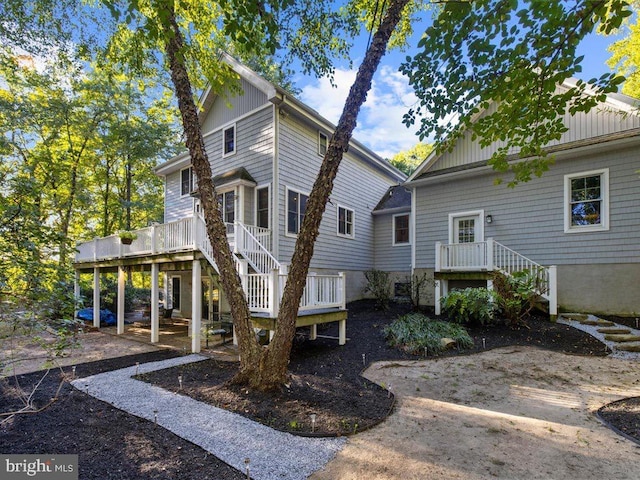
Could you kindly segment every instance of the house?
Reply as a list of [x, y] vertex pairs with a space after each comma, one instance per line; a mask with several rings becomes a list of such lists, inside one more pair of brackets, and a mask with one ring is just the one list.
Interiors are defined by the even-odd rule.
[[[486, 164], [498, 145], [482, 148], [468, 134], [462, 137], [451, 151], [431, 154], [404, 184], [412, 190], [412, 268], [415, 273], [426, 273], [436, 281], [433, 296], [426, 300], [439, 310], [439, 298], [452, 288], [479, 285], [491, 286], [491, 273], [496, 270], [511, 272], [527, 269], [539, 277], [542, 294], [547, 297], [552, 316], [560, 310], [637, 316], [640, 311], [640, 118], [637, 113], [637, 100], [614, 93], [603, 104], [587, 113], [565, 114], [563, 120], [568, 130], [559, 140], [545, 146], [556, 162], [543, 176], [512, 188], [493, 184], [497, 174]], [[558, 88], [565, 89], [574, 81], [570, 80]], [[518, 161], [516, 150], [510, 160]]]
[[[335, 126], [284, 90], [266, 80], [229, 56], [224, 55], [223, 59], [237, 72], [242, 94], [221, 96], [207, 90], [202, 99], [201, 125], [230, 245], [235, 256], [255, 326], [273, 331], [280, 297], [308, 198]], [[191, 319], [192, 351], [200, 351], [201, 324], [225, 317], [229, 307], [219, 286], [218, 275], [209, 242], [206, 235], [189, 155], [184, 153], [157, 167], [155, 172], [165, 180], [165, 223], [138, 230], [132, 245], [123, 245], [117, 235], [79, 244], [75, 262], [77, 288], [80, 274], [92, 274], [94, 281], [94, 311], [99, 307], [100, 275], [106, 272], [118, 272], [118, 333], [124, 332], [124, 281], [126, 268], [151, 273], [151, 299], [158, 299], [161, 274], [168, 308], [180, 317]], [[298, 326], [311, 326], [314, 336], [317, 324], [338, 321], [341, 345], [345, 342], [346, 302], [363, 296], [364, 272], [374, 266], [376, 229], [372, 211], [390, 188], [406, 179], [405, 175], [356, 140], [352, 140], [343, 160], [321, 226], [299, 312]], [[157, 343], [160, 326], [158, 301], [151, 300], [151, 341]], [[404, 266], [409, 271], [409, 249]]]

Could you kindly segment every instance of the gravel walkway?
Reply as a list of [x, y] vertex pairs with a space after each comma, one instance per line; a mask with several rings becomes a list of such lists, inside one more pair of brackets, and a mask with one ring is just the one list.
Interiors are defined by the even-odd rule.
[[137, 367], [140, 374], [152, 371], [203, 360], [207, 358], [200, 355], [190, 355], [162, 361], [149, 363], [78, 379], [72, 382], [74, 387], [131, 414], [153, 421], [157, 410], [157, 424], [201, 447], [240, 471], [246, 472], [245, 458], [250, 460], [249, 466], [251, 477], [256, 480], [291, 480], [304, 479], [327, 464], [346, 444], [346, 438], [305, 438], [274, 430], [238, 415], [159, 388], [131, 378], [136, 372]]

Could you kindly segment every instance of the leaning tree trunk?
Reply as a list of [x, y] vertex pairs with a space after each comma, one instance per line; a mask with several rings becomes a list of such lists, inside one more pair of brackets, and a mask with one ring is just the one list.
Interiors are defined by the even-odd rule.
[[176, 21], [173, 1], [163, 2], [164, 15], [159, 15], [165, 43], [164, 47], [168, 58], [172, 81], [177, 95], [179, 109], [181, 113], [186, 143], [197, 178], [208, 236], [213, 248], [214, 259], [217, 265], [223, 289], [228, 299], [238, 339], [241, 359], [241, 371], [246, 371], [259, 362], [261, 348], [256, 339], [251, 324], [250, 313], [227, 239], [226, 230], [220, 211], [216, 206], [216, 194], [210, 164], [206, 153], [196, 106], [193, 97], [191, 85], [183, 57], [183, 37]]
[[[340, 120], [329, 145], [307, 203], [307, 207], [296, 243], [276, 325], [276, 330], [273, 339], [263, 354], [261, 361], [261, 368], [269, 377], [249, 380], [251, 384], [257, 380], [272, 387], [285, 382], [287, 375], [287, 368], [295, 332], [299, 304], [305, 285], [310, 263], [314, 250], [314, 245], [319, 233], [319, 228], [343, 155], [348, 149], [359, 111], [371, 87], [372, 78], [386, 49], [390, 36], [400, 20], [402, 12], [409, 0], [393, 0], [390, 4], [359, 69], [346, 101]], [[260, 375], [260, 371], [251, 373]]]

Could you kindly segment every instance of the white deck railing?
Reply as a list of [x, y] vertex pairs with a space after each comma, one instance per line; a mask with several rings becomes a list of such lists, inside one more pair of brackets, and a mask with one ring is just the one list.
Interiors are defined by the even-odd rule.
[[[136, 256], [184, 251], [199, 250], [215, 268], [213, 249], [208, 239], [204, 219], [198, 215], [176, 221], [141, 229], [134, 231], [137, 237], [130, 245], [123, 245], [118, 234], [96, 239], [77, 245], [76, 262], [86, 262], [101, 261]], [[245, 273], [240, 276], [251, 312], [266, 313], [273, 317], [277, 316], [278, 309], [287, 276], [279, 273], [280, 265], [264, 244], [271, 246], [271, 235], [269, 230], [257, 227], [249, 227], [238, 222], [234, 224], [227, 224], [227, 235], [235, 249], [236, 253], [241, 253], [259, 273], [251, 274]], [[344, 274], [332, 275], [310, 274], [307, 278], [305, 289], [300, 304], [300, 311], [328, 308], [345, 308], [345, 290], [346, 286]]]
[[557, 314], [557, 279], [555, 266], [545, 267], [535, 262], [490, 238], [484, 242], [463, 243], [455, 244], [444, 244], [436, 241], [435, 262], [435, 272], [458, 272], [499, 271], [512, 277], [516, 272], [527, 272], [535, 277], [535, 284], [538, 289], [538, 293], [549, 300], [549, 308], [553, 315]]

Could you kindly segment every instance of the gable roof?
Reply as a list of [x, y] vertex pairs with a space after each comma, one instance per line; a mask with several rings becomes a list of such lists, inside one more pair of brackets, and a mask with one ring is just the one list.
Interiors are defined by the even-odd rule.
[[376, 206], [373, 211], [373, 215], [406, 211], [410, 211], [411, 207], [411, 200], [412, 194], [404, 185], [396, 185], [391, 187], [390, 187]]
[[[586, 114], [581, 112], [571, 115], [565, 112], [564, 121], [569, 129], [559, 140], [549, 143], [545, 149], [549, 154], [592, 144], [600, 144], [605, 142], [638, 135], [640, 128], [640, 117], [637, 113], [638, 100], [626, 95], [616, 93], [609, 94], [603, 103]], [[497, 142], [485, 148], [479, 147], [478, 141], [472, 141], [469, 132], [464, 132], [451, 151], [440, 152], [435, 148], [431, 153], [406, 181], [408, 183], [446, 173], [459, 172], [487, 166], [488, 161], [499, 146]], [[558, 88], [566, 90], [575, 86], [578, 80], [573, 77], [564, 81]], [[519, 160], [519, 149], [512, 149], [507, 161]], [[474, 121], [496, 106], [494, 102], [489, 108], [476, 114], [472, 120]], [[588, 88], [586, 95], [592, 95], [596, 93]], [[592, 122], [596, 117], [598, 122]]]

